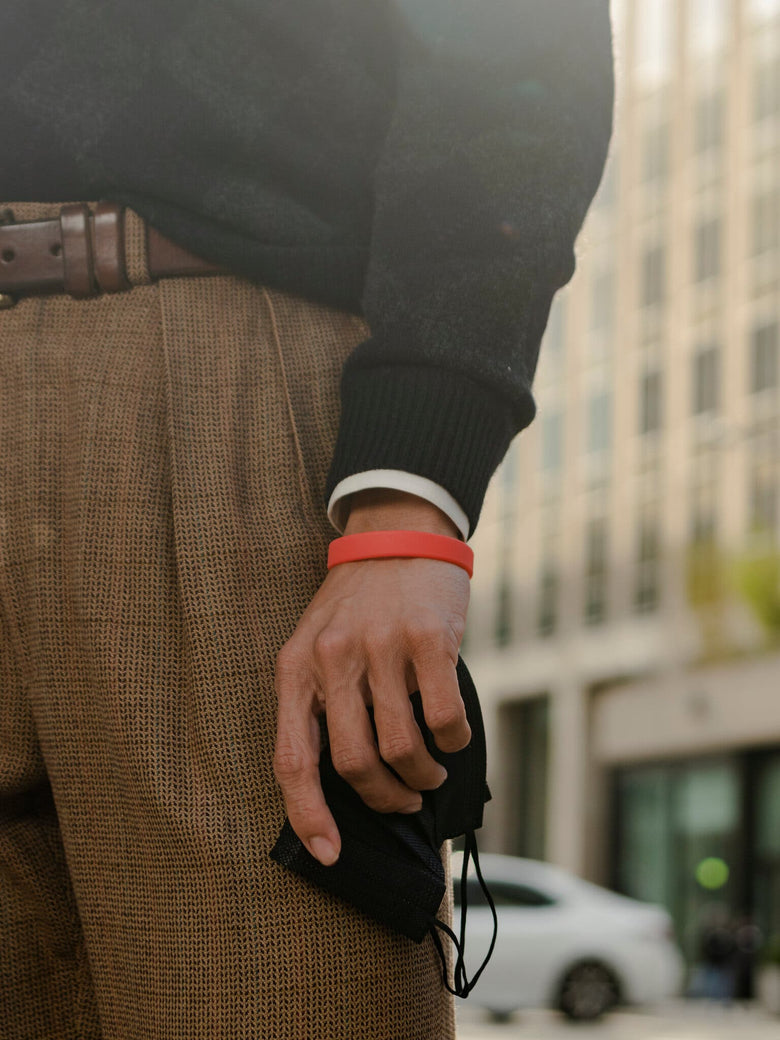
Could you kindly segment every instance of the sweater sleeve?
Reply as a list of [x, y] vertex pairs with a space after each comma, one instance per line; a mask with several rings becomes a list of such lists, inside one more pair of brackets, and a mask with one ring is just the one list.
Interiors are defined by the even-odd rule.
[[363, 306], [372, 336], [349, 357], [342, 376], [342, 417], [326, 494], [351, 473], [374, 469], [405, 469], [441, 484], [466, 511], [473, 531], [489, 480], [515, 434], [533, 419], [532, 379], [552, 297], [574, 272], [574, 242], [603, 171], [612, 123], [613, 82], [609, 0], [394, 0], [399, 44], [395, 108], [375, 170], [373, 224]]

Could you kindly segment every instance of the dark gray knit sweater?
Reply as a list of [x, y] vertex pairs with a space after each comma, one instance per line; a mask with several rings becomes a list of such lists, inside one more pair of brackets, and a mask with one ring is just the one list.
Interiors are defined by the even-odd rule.
[[354, 352], [343, 372], [341, 429], [328, 487], [351, 473], [374, 468], [409, 469], [445, 486], [476, 523], [487, 483], [513, 435], [533, 418], [532, 379], [552, 296], [573, 274], [573, 242], [600, 178], [611, 127], [612, 79], [608, 0], [3, 0], [0, 10], [0, 199], [8, 201], [105, 198], [130, 205], [166, 234], [201, 255], [259, 282], [366, 315], [373, 337]]

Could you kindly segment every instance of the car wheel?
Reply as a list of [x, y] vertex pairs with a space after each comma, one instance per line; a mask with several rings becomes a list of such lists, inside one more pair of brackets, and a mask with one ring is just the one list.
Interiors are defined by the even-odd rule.
[[616, 1005], [619, 999], [619, 989], [617, 981], [611, 971], [603, 965], [595, 962], [577, 964], [568, 971], [562, 982], [559, 995], [558, 1008], [569, 1018], [575, 1020], [590, 1020], [597, 1019]]

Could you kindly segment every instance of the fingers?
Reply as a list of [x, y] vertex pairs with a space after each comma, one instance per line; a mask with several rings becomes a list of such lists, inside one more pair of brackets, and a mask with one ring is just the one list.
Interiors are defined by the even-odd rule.
[[319, 774], [320, 735], [318, 722], [314, 710], [316, 695], [311, 679], [307, 679], [301, 670], [290, 667], [282, 650], [277, 663], [276, 683], [278, 702], [278, 731], [274, 762], [274, 771], [283, 793], [289, 821], [293, 829], [312, 855], [326, 866], [332, 865], [339, 856], [341, 844], [337, 826], [323, 796]]
[[376, 678], [369, 678], [374, 708], [374, 719], [378, 736], [378, 747], [381, 757], [403, 780], [410, 788], [416, 791], [435, 789], [446, 779], [446, 770], [429, 754], [414, 715], [403, 674], [393, 674], [392, 669], [378, 673]]
[[343, 648], [332, 638], [325, 639], [320, 637], [315, 644], [315, 658], [317, 665], [319, 682], [326, 692], [326, 711], [331, 758], [335, 769], [357, 792], [368, 806], [380, 812], [417, 812], [422, 804], [419, 792], [407, 786], [391, 773], [383, 763], [374, 735], [362, 690], [362, 668], [358, 670], [341, 652]]
[[418, 634], [417, 648], [413, 655], [414, 669], [422, 700], [425, 720], [438, 748], [445, 753], [453, 753], [467, 746], [472, 736], [457, 678], [456, 665], [447, 646], [437, 634]]

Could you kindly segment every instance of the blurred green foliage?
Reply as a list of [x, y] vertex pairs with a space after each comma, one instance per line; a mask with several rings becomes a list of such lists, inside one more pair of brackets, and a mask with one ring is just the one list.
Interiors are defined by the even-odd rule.
[[705, 657], [714, 659], [740, 652], [732, 643], [726, 618], [726, 608], [729, 601], [738, 597], [747, 605], [762, 628], [768, 649], [780, 646], [780, 547], [764, 533], [756, 532], [747, 547], [737, 554], [728, 555], [719, 545], [714, 537], [704, 538], [689, 544], [686, 559], [686, 592], [689, 603], [699, 616], [702, 627]]
[[769, 641], [774, 644], [780, 642], [780, 551], [775, 545], [758, 543], [734, 561], [733, 572], [737, 589], [747, 603], [762, 626]]

